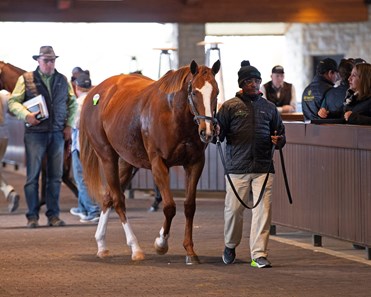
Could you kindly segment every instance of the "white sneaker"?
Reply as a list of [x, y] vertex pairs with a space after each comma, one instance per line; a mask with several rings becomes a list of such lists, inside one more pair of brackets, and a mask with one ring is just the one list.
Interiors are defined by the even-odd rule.
[[89, 215], [84, 217], [86, 218], [82, 218], [81, 217], [80, 222], [85, 223], [98, 223], [99, 221], [100, 216], [99, 214], [97, 215]]
[[79, 208], [75, 207], [76, 208], [72, 208], [71, 207], [70, 212], [72, 215], [80, 217], [80, 219], [85, 219], [87, 216], [82, 212], [81, 211]]

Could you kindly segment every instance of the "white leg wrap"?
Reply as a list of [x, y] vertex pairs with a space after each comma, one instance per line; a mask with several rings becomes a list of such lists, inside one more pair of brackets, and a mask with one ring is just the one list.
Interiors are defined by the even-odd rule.
[[126, 236], [127, 244], [131, 249], [132, 250], [132, 254], [134, 254], [138, 252], [142, 252], [137, 239], [131, 227], [127, 219], [127, 221], [126, 223], [122, 223], [124, 231]]
[[167, 242], [170, 235], [171, 234], [169, 234], [165, 236], [164, 235], [164, 231], [163, 227], [162, 227], [159, 233], [160, 237], [157, 237], [155, 243], [158, 247], [163, 248], [167, 246]]
[[102, 251], [103, 251], [107, 250], [105, 238], [107, 227], [109, 215], [111, 211], [111, 208], [110, 208], [105, 212], [107, 213], [103, 213], [103, 210], [101, 213], [98, 225], [96, 230], [95, 237], [98, 247], [98, 253]]

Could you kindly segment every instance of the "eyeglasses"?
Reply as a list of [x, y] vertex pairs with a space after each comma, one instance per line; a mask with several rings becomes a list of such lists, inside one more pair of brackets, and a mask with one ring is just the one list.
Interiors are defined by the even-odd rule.
[[44, 62], [43, 63], [47, 64], [47, 63], [51, 62], [49, 63], [55, 63], [55, 59], [42, 59], [40, 60]]
[[252, 78], [244, 81], [245, 83], [245, 84], [249, 85], [254, 83], [255, 84], [259, 84], [263, 81], [260, 79], [256, 78]]

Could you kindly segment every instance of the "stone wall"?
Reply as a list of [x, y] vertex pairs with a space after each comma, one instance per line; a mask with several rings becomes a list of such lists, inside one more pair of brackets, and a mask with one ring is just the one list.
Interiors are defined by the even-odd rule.
[[[371, 63], [371, 5], [368, 5], [369, 16], [367, 22], [343, 23], [330, 23], [310, 24], [292, 23], [285, 34], [286, 40], [287, 57], [289, 57], [285, 65], [285, 72], [290, 74], [290, 82], [294, 84], [297, 92], [298, 110], [301, 111], [301, 95], [306, 85], [312, 80], [314, 71], [313, 66], [313, 56], [342, 55], [346, 58], [362, 58]], [[193, 58], [200, 63], [204, 63], [205, 59], [205, 49], [201, 46], [197, 46], [197, 43], [205, 39], [205, 24], [178, 24], [178, 51], [179, 67], [189, 64]], [[225, 58], [224, 63], [229, 62]], [[225, 73], [224, 78], [229, 76]]]

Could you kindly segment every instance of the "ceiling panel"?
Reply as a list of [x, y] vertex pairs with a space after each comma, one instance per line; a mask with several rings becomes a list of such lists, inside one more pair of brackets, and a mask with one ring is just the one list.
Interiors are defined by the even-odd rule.
[[368, 10], [365, 0], [297, 0], [293, 1], [281, 0], [263, 0], [257, 1], [227, 0], [53, 0], [0, 0], [0, 21], [31, 21], [76, 22], [163, 22], [186, 23], [227, 22], [299, 22], [303, 23], [314, 22], [345, 22], [366, 21], [368, 17]]

